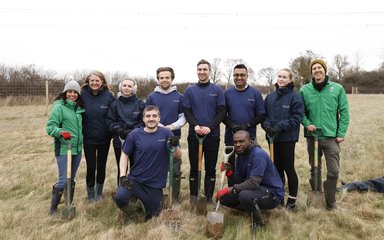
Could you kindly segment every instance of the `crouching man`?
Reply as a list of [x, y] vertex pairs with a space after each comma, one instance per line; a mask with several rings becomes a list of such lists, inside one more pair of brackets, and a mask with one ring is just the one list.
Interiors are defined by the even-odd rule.
[[[134, 218], [136, 200], [145, 207], [145, 220], [149, 220], [154, 216], [159, 215], [161, 211], [161, 202], [163, 194], [162, 189], [166, 187], [166, 183], [169, 164], [169, 154], [168, 149], [171, 147], [176, 147], [174, 154], [175, 158], [181, 159], [181, 150], [178, 146], [179, 142], [178, 138], [173, 136], [172, 132], [169, 129], [158, 127], [160, 120], [160, 114], [159, 110], [156, 106], [150, 105], [143, 110], [143, 120], [146, 127], [136, 129], [131, 132], [124, 143], [120, 160], [120, 183], [114, 199], [116, 204], [125, 214], [128, 222]], [[130, 169], [129, 173], [124, 169], [128, 169], [129, 157], [132, 153], [134, 161]]]
[[217, 199], [224, 205], [228, 207], [240, 209], [250, 214], [252, 222], [252, 229], [256, 229], [264, 224], [260, 209], [272, 209], [279, 205], [283, 199], [284, 193], [283, 184], [279, 175], [268, 154], [257, 145], [253, 145], [249, 133], [243, 130], [239, 130], [233, 136], [235, 152], [237, 155], [235, 172], [233, 172], [229, 164], [221, 163], [221, 171], [225, 171], [229, 180], [235, 183], [232, 187], [225, 188], [217, 192]]

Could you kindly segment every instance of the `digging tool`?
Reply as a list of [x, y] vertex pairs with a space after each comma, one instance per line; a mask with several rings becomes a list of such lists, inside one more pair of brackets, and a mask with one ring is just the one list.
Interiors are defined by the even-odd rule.
[[312, 132], [310, 132], [314, 138], [314, 157], [313, 155], [314, 161], [314, 177], [313, 181], [314, 191], [308, 193], [307, 200], [307, 206], [312, 206], [318, 208], [324, 207], [325, 203], [325, 201], [324, 194], [320, 191], [318, 191], [318, 184], [322, 184], [318, 182], [318, 140], [319, 132], [317, 131], [321, 131], [321, 128], [316, 128], [316, 131]]
[[171, 229], [177, 230], [179, 228], [180, 224], [180, 219], [181, 221], [180, 215], [178, 211], [174, 209], [172, 209], [173, 199], [172, 192], [173, 194], [173, 185], [174, 181], [173, 177], [174, 169], [173, 163], [174, 165], [174, 154], [176, 150], [177, 147], [171, 145], [170, 140], [168, 140], [167, 145], [167, 146], [169, 153], [169, 203], [168, 202], [169, 207], [170, 208], [165, 210], [164, 213], [166, 224], [167, 225], [171, 227]]
[[198, 193], [196, 203], [196, 210], [197, 214], [201, 215], [205, 215], [207, 212], [207, 201], [206, 197], [202, 197], [200, 196], [201, 176], [202, 167], [203, 149], [203, 143], [206, 136], [207, 135], [201, 136], [200, 136], [196, 134], [199, 144], [198, 149], [198, 180], [197, 178], [198, 184], [198, 189], [197, 187]]
[[[71, 202], [70, 198], [71, 186], [72, 158], [72, 148], [71, 150], [72, 145], [71, 142], [68, 142], [67, 145], [68, 150], [67, 153], [67, 178], [66, 187], [65, 204], [66, 205], [62, 213], [62, 217], [65, 219], [71, 220], [72, 219], [76, 216], [76, 209], [74, 205]], [[72, 139], [73, 141], [73, 136]]]
[[[212, 212], [208, 212], [207, 217], [207, 221], [206, 232], [207, 236], [213, 238], [213, 239], [217, 239], [221, 237], [224, 231], [224, 214], [219, 212], [218, 211], [220, 204], [220, 200], [217, 200], [217, 204], [215, 210]], [[232, 146], [226, 146], [224, 150], [224, 159], [225, 157], [224, 163], [227, 163], [229, 158], [231, 157], [234, 152], [234, 147]], [[225, 184], [225, 177], [226, 171], [221, 172], [220, 183], [220, 189], [223, 189]]]
[[273, 135], [269, 135], [267, 134], [269, 144], [270, 156], [270, 157], [272, 161], [273, 164], [274, 162], [274, 140], [275, 136]]

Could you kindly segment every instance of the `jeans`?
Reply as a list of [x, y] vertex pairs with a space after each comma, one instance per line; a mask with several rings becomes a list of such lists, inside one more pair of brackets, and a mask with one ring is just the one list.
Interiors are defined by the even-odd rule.
[[[67, 171], [67, 155], [58, 155], [60, 156], [56, 156], [56, 159], [58, 168], [58, 172], [59, 174], [58, 179], [55, 185], [55, 188], [62, 190], [66, 187]], [[71, 177], [71, 181], [75, 182], [75, 177], [80, 163], [82, 155], [80, 151], [77, 155], [72, 155], [72, 162]]]

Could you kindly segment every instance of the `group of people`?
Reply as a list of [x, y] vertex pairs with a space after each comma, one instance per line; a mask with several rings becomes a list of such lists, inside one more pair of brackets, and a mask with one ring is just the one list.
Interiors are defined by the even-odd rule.
[[[148, 96], [145, 102], [136, 96], [137, 82], [130, 78], [123, 78], [119, 84], [119, 91], [115, 99], [111, 93], [103, 74], [97, 71], [90, 73], [82, 87], [75, 81], [71, 81], [66, 84], [63, 93], [55, 100], [47, 125], [47, 133], [54, 138], [54, 147], [59, 173], [58, 180], [53, 187], [50, 213], [55, 214], [65, 187], [67, 145], [72, 147], [72, 190], [69, 194], [73, 200], [76, 172], [80, 162], [83, 144], [87, 168], [86, 181], [89, 202], [98, 201], [103, 198], [103, 188], [105, 176], [105, 169], [111, 137], [118, 167], [117, 180], [118, 188], [114, 198], [117, 206], [125, 212], [130, 212], [138, 200], [144, 207], [146, 220], [160, 213], [163, 191], [166, 186], [169, 163], [169, 153], [174, 155], [174, 179], [173, 196], [175, 201], [180, 201], [181, 161], [182, 157], [179, 142], [182, 127], [188, 122], [189, 127], [187, 139], [190, 168], [189, 177], [189, 188], [191, 205], [195, 203], [199, 194], [198, 171], [198, 148], [202, 145], [205, 169], [204, 184], [204, 195], [208, 203], [214, 200], [217, 161], [220, 142], [220, 123], [225, 123], [225, 146], [234, 146], [235, 154], [225, 163], [220, 163], [220, 170], [225, 171], [228, 179], [228, 187], [218, 190], [216, 197], [223, 205], [243, 210], [250, 214], [254, 229], [264, 224], [260, 209], [272, 209], [279, 205], [285, 206], [289, 210], [295, 209], [298, 189], [298, 178], [294, 168], [295, 154], [295, 145], [299, 138], [300, 124], [304, 126], [311, 171], [311, 190], [322, 190], [320, 185], [314, 186], [314, 139], [311, 133], [319, 130], [319, 159], [324, 153], [327, 170], [327, 175], [324, 186], [326, 209], [331, 210], [337, 208], [335, 197], [339, 168], [339, 144], [344, 141], [349, 121], [349, 108], [345, 91], [341, 85], [330, 80], [325, 62], [317, 58], [309, 64], [313, 80], [300, 88], [299, 93], [294, 92], [293, 72], [285, 67], [278, 72], [275, 90], [264, 99], [258, 90], [247, 83], [249, 69], [243, 64], [236, 65], [233, 70], [234, 85], [225, 91], [210, 81], [211, 65], [207, 60], [200, 60], [197, 64], [198, 83], [188, 86], [183, 96], [172, 83], [176, 75], [171, 67], [158, 68], [156, 74], [159, 84]], [[258, 123], [265, 130], [267, 141], [274, 144], [273, 159], [257, 144], [256, 129]], [[288, 198], [284, 200], [284, 182], [288, 182]], [[321, 160], [318, 169], [321, 174]]]

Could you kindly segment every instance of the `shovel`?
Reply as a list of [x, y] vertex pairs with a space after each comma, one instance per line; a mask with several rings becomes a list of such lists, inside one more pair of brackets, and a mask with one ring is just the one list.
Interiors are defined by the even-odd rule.
[[179, 212], [176, 210], [172, 209], [172, 201], [173, 195], [172, 197], [173, 188], [173, 184], [174, 182], [173, 177], [174, 167], [173, 169], [174, 159], [174, 152], [176, 151], [176, 147], [172, 146], [171, 145], [169, 141], [168, 140], [167, 146], [169, 153], [169, 200], [168, 206], [169, 204], [169, 209], [165, 209], [164, 214], [166, 223], [171, 229], [175, 230], [179, 229], [180, 224], [180, 220], [181, 220]]
[[275, 136], [273, 135], [267, 135], [268, 141], [269, 143], [270, 157], [272, 161], [273, 164], [274, 162], [274, 140]]
[[67, 193], [65, 196], [65, 205], [66, 205], [62, 213], [62, 217], [65, 219], [71, 220], [72, 219], [76, 216], [76, 209], [74, 205], [70, 202], [71, 182], [72, 159], [72, 152], [71, 148], [72, 144], [68, 142], [67, 147], [68, 148], [67, 155], [67, 172], [66, 193]]
[[205, 215], [207, 212], [207, 201], [206, 197], [202, 197], [200, 196], [201, 178], [202, 165], [203, 151], [203, 142], [206, 136], [207, 135], [201, 136], [200, 136], [196, 134], [199, 144], [198, 149], [198, 177], [197, 182], [198, 180], [198, 186], [197, 191], [198, 189], [198, 194], [196, 202], [196, 210], [197, 214], [201, 215]]
[[318, 184], [322, 184], [318, 182], [318, 138], [319, 134], [318, 134], [317, 130], [321, 130], [321, 128], [316, 128], [316, 131], [310, 133], [313, 135], [314, 139], [314, 174], [313, 185], [315, 190], [311, 192], [308, 193], [307, 200], [307, 206], [311, 206], [316, 208], [320, 208], [324, 207], [325, 203], [325, 200], [324, 195], [322, 192], [318, 191]]
[[[219, 213], [218, 210], [220, 205], [220, 201], [218, 199], [216, 207], [214, 211], [207, 214], [207, 221], [206, 232], [207, 236], [212, 238], [215, 239], [222, 237], [224, 230], [224, 215], [223, 213]], [[227, 163], [229, 159], [234, 152], [234, 147], [232, 146], [226, 146], [224, 150], [225, 163]], [[224, 188], [225, 175], [225, 171], [224, 170], [221, 174], [220, 183], [220, 189]]]

